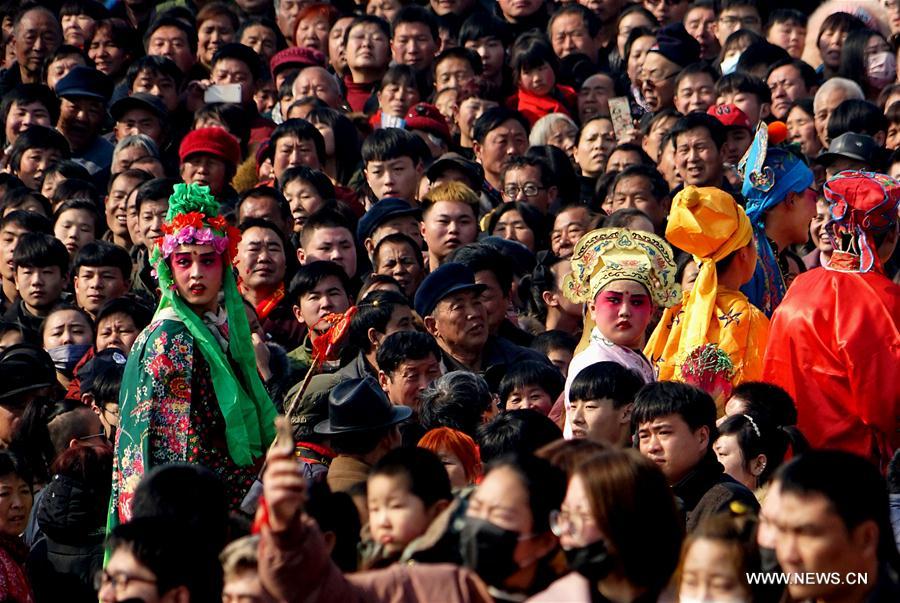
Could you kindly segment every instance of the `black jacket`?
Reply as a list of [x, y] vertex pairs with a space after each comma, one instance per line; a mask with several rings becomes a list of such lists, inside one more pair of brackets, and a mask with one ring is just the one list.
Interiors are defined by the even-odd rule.
[[679, 502], [686, 517], [686, 532], [692, 532], [706, 517], [727, 511], [735, 501], [758, 513], [759, 504], [752, 492], [743, 485], [724, 473], [724, 469], [711, 449], [700, 463], [686, 476], [673, 486], [673, 492]]

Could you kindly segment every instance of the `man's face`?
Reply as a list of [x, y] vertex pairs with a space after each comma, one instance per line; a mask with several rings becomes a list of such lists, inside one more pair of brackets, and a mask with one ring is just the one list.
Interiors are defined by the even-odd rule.
[[676, 87], [674, 101], [676, 109], [684, 115], [695, 111], [706, 112], [716, 101], [715, 81], [708, 73], [697, 73], [683, 77]]
[[798, 69], [792, 65], [785, 65], [772, 71], [767, 80], [768, 85], [771, 92], [772, 100], [771, 107], [773, 115], [778, 119], [782, 120], [786, 118], [792, 101], [808, 97], [810, 93]]
[[281, 137], [275, 142], [274, 159], [274, 169], [276, 179], [280, 179], [285, 170], [289, 168], [303, 165], [317, 170], [321, 167], [315, 143], [308, 139], [300, 139], [293, 135], [286, 135]]
[[419, 245], [420, 249], [424, 247], [424, 241], [421, 231], [421, 221], [413, 216], [402, 216], [389, 219], [379, 225], [372, 233], [370, 240], [372, 250], [386, 236], [397, 233], [404, 234], [410, 237]]
[[61, 33], [59, 23], [48, 10], [42, 8], [28, 11], [22, 18], [13, 33], [16, 59], [21, 69], [34, 76], [39, 73], [47, 57], [54, 52], [61, 42]]
[[56, 304], [65, 286], [66, 276], [58, 266], [48, 266], [44, 267], [16, 267], [15, 282], [20, 295], [26, 306], [32, 313], [43, 314]]
[[686, 30], [691, 36], [697, 40], [701, 47], [701, 58], [707, 60], [715, 58], [718, 54], [720, 49], [720, 45], [717, 38], [715, 37], [716, 17], [715, 11], [709, 7], [698, 7], [689, 10], [685, 15], [684, 20], [684, 25]]
[[153, 70], [146, 69], [142, 69], [138, 74], [132, 87], [131, 93], [142, 92], [158, 97], [170, 112], [178, 108], [179, 99], [175, 80], [169, 76]]
[[709, 445], [709, 428], [704, 426], [693, 431], [678, 413], [657, 418], [639, 425], [637, 431], [640, 452], [658, 465], [665, 475], [670, 484], [675, 484], [685, 477], [706, 455]]
[[448, 57], [438, 63], [435, 69], [435, 86], [438, 93], [448, 88], [453, 88], [464, 89], [475, 80], [476, 75], [471, 65], [467, 60], [457, 57]]
[[740, 127], [727, 128], [726, 135], [726, 143], [723, 147], [722, 152], [722, 158], [723, 162], [736, 166], [752, 143], [753, 138], [750, 130]]
[[670, 61], [658, 52], [648, 52], [644, 59], [643, 66], [640, 76], [642, 92], [649, 110], [655, 112], [667, 107], [673, 107], [675, 90], [674, 79], [680, 69], [678, 65]]
[[348, 35], [345, 53], [348, 66], [353, 70], [380, 71], [385, 69], [390, 61], [389, 42], [388, 36], [377, 25], [370, 23], [365, 23], [354, 26]]
[[236, 259], [239, 273], [244, 285], [252, 289], [273, 290], [283, 283], [285, 271], [285, 252], [282, 240], [278, 235], [269, 228], [259, 227], [252, 227], [243, 232], [239, 245]]
[[436, 15], [441, 16], [449, 14], [462, 15], [467, 12], [470, 7], [474, 4], [474, 0], [429, 0], [432, 9]]
[[128, 234], [127, 217], [127, 209], [126, 205], [128, 196], [139, 183], [136, 179], [124, 176], [120, 176], [115, 179], [112, 185], [106, 202], [105, 211], [107, 226], [115, 235], [127, 238]]
[[502, 42], [499, 38], [491, 37], [485, 37], [474, 40], [469, 40], [464, 43], [465, 48], [472, 50], [478, 54], [482, 61], [483, 69], [483, 75], [485, 79], [492, 80], [501, 76], [505, 58], [505, 49]]
[[[112, 554], [107, 566], [103, 572], [99, 594], [100, 603], [113, 603], [130, 599], [134, 599], [150, 603], [160, 603], [161, 599], [157, 587], [156, 577], [149, 568], [140, 563], [127, 546], [120, 546]], [[114, 582], [123, 583], [123, 587], [118, 589], [114, 586]]]
[[58, 127], [67, 139], [74, 152], [78, 152], [88, 147], [95, 139], [106, 116], [105, 104], [100, 100], [89, 98], [61, 98]]
[[152, 33], [148, 41], [147, 54], [153, 56], [163, 56], [173, 61], [183, 73], [187, 73], [197, 60], [191, 50], [186, 34], [176, 26], [162, 26]]
[[17, 243], [20, 236], [28, 231], [16, 223], [9, 223], [0, 230], [0, 275], [5, 280], [10, 281], [14, 281], [15, 277], [15, 265], [13, 259], [13, 254]]
[[408, 244], [401, 242], [386, 242], [380, 246], [374, 267], [374, 273], [393, 277], [400, 285], [406, 295], [412, 297], [424, 277], [424, 269], [420, 260], [414, 256], [418, 253], [421, 258], [421, 253], [411, 248]]
[[[541, 170], [535, 166], [525, 165], [506, 170], [501, 191], [506, 202], [523, 202], [531, 205], [537, 209], [543, 214], [547, 213], [550, 205], [556, 196], [556, 186], [546, 187], [542, 185]], [[526, 194], [526, 190], [530, 191], [534, 188], [535, 194], [530, 196]]]
[[116, 124], [115, 129], [116, 139], [121, 140], [129, 135], [144, 134], [150, 137], [158, 145], [162, 145], [162, 124], [160, 118], [155, 114], [145, 109], [138, 108], [126, 112]]
[[747, 29], [761, 35], [761, 20], [758, 10], [752, 6], [735, 6], [724, 9], [719, 16], [716, 26], [716, 35], [721, 45], [724, 45], [729, 35], [740, 29]]
[[475, 273], [475, 283], [485, 285], [485, 289], [481, 294], [481, 300], [486, 312], [489, 332], [496, 333], [505, 318], [509, 300], [509, 292], [504, 293], [501, 288], [495, 274], [492, 271], [486, 270]]
[[426, 322], [426, 326], [441, 346], [452, 354], [455, 351], [479, 352], [484, 347], [489, 334], [487, 326], [487, 314], [480, 296], [472, 291], [461, 291], [450, 295], [439, 302], [432, 315]]
[[77, 305], [92, 315], [95, 316], [100, 307], [109, 300], [119, 297], [128, 291], [128, 286], [120, 269], [112, 266], [81, 266], [74, 278], [74, 286]]
[[590, 226], [590, 216], [586, 207], [575, 206], [560, 212], [555, 219], [551, 235], [551, 250], [557, 257], [566, 258], [571, 256], [575, 245], [582, 236], [587, 233]]
[[827, 128], [828, 122], [832, 113], [847, 97], [846, 93], [843, 89], [835, 87], [822, 94], [817, 96], [814, 102], [814, 117], [815, 125], [819, 138], [823, 145], [827, 147], [830, 141], [827, 134]]
[[293, 85], [294, 98], [300, 98], [304, 96], [312, 96], [320, 99], [331, 107], [336, 109], [340, 107], [342, 102], [339, 88], [335, 79], [323, 68], [315, 66], [303, 69], [297, 77]]
[[[777, 559], [783, 571], [790, 574], [812, 572], [820, 575], [834, 572], [843, 577], [849, 572], [864, 571], [864, 564], [860, 560], [876, 556], [877, 538], [870, 538], [871, 532], [878, 532], [872, 521], [865, 521], [850, 531], [826, 497], [817, 493], [806, 495], [781, 490], [779, 499], [780, 505], [772, 519], [777, 533], [775, 548]], [[860, 586], [829, 584], [825, 581], [806, 584], [793, 582], [787, 587], [792, 600], [836, 601], [852, 598], [851, 593]]]
[[444, 258], [457, 248], [475, 241], [477, 236], [477, 220], [471, 207], [466, 204], [446, 201], [441, 201], [434, 204], [429, 208], [424, 217], [422, 232], [430, 253], [440, 259]]
[[402, 156], [397, 158], [384, 161], [369, 161], [365, 167], [366, 180], [374, 195], [379, 200], [388, 197], [397, 197], [411, 201], [415, 201], [419, 180], [423, 172], [423, 167], [421, 163], [415, 164], [410, 156]]
[[180, 171], [182, 179], [185, 183], [190, 183], [208, 186], [212, 195], [220, 194], [227, 184], [227, 172], [226, 163], [219, 157], [206, 153], [194, 153], [185, 158]]
[[612, 194], [612, 211], [629, 208], [637, 209], [645, 213], [650, 219], [658, 232], [667, 214], [667, 207], [657, 199], [653, 193], [652, 185], [648, 179], [642, 176], [631, 176], [619, 180]]
[[300, 0], [275, 0], [277, 25], [287, 40], [293, 40], [300, 10], [307, 2]]
[[331, 313], [341, 313], [346, 311], [350, 305], [348, 296], [340, 280], [333, 276], [326, 276], [313, 289], [300, 297], [299, 306], [295, 305], [293, 309], [295, 317], [299, 323], [307, 325], [311, 333], [320, 334], [325, 332], [332, 325], [321, 319]]
[[424, 359], [416, 360], [409, 359], [401, 362], [393, 372], [388, 375], [382, 372], [380, 376], [382, 387], [393, 405], [407, 406], [417, 410], [420, 404], [422, 392], [436, 379], [441, 376], [439, 360], [433, 354], [428, 354]]
[[550, 40], [555, 53], [560, 59], [575, 53], [582, 53], [589, 57], [593, 62], [597, 62], [597, 46], [595, 41], [590, 35], [587, 27], [580, 15], [576, 14], [565, 14], [554, 20], [550, 28]]
[[409, 65], [418, 70], [429, 69], [438, 48], [437, 43], [434, 39], [429, 28], [425, 23], [413, 22], [398, 23], [395, 28], [391, 44], [394, 61], [399, 64]]
[[52, 127], [50, 113], [44, 104], [38, 101], [22, 104], [16, 102], [11, 104], [5, 125], [5, 132], [7, 144], [11, 145], [18, 138], [19, 134], [32, 125], [40, 125], [48, 127]]
[[703, 127], [687, 131], [677, 137], [675, 153], [675, 161], [677, 169], [686, 184], [697, 186], [718, 186], [721, 182], [722, 169], [720, 153], [707, 129]]
[[598, 115], [609, 114], [608, 100], [615, 95], [614, 82], [607, 74], [595, 74], [586, 79], [578, 93], [577, 99], [579, 120], [583, 123]]
[[212, 69], [211, 80], [215, 85], [221, 85], [238, 84], [241, 88], [241, 103], [246, 106], [253, 101], [253, 96], [255, 92], [255, 83], [251, 71], [247, 64], [242, 61], [230, 58], [226, 58], [216, 62]]
[[274, 603], [275, 600], [266, 592], [262, 585], [257, 572], [255, 569], [243, 569], [226, 578], [223, 588], [223, 603]]
[[510, 119], [486, 134], [483, 144], [476, 142], [474, 148], [477, 160], [483, 167], [486, 173], [491, 175], [498, 180], [502, 171], [504, 162], [510, 157], [516, 155], [524, 155], [528, 147], [528, 137], [525, 128], [516, 119]]
[[535, 14], [543, 6], [543, 0], [497, 0], [503, 16], [508, 22], [515, 22]]
[[315, 261], [322, 260], [332, 262], [343, 268], [348, 277], [352, 278], [356, 275], [357, 263], [357, 255], [353, 236], [347, 228], [341, 227], [323, 227], [315, 230], [309, 238], [304, 248], [298, 250], [298, 258], [302, 265]]
[[254, 25], [244, 28], [239, 42], [251, 48], [267, 62], [272, 58], [277, 51], [277, 39], [274, 31], [265, 25]]
[[239, 207], [239, 223], [251, 218], [258, 218], [265, 219], [271, 222], [279, 228], [283, 234], [289, 234], [291, 231], [291, 225], [287, 224], [282, 214], [277, 200], [271, 196], [263, 195], [246, 197]]
[[146, 244], [150, 246], [154, 240], [164, 234], [162, 228], [168, 208], [168, 199], [162, 199], [156, 200], [146, 199], [142, 202], [138, 216], [138, 228]]
[[16, 174], [28, 188], [38, 191], [42, 189], [42, 185], [45, 172], [53, 163], [62, 158], [61, 153], [56, 149], [31, 148], [23, 153]]

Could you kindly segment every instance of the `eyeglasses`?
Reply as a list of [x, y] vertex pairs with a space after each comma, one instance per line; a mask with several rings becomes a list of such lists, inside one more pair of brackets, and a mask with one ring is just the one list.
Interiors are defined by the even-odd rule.
[[97, 438], [103, 438], [107, 437], [105, 431], [101, 431], [100, 433], [83, 436], [76, 438], [79, 441], [83, 441], [92, 439]]
[[149, 584], [157, 584], [156, 578], [147, 578], [122, 572], [112, 574], [104, 570], [102, 570], [95, 575], [94, 582], [94, 587], [97, 591], [111, 584], [116, 593], [120, 593], [126, 589], [130, 583], [135, 582]]
[[546, 189], [533, 183], [527, 183], [520, 187], [519, 185], [511, 184], [504, 187], [503, 192], [510, 198], [515, 198], [520, 191], [528, 198], [536, 196], [541, 191]]
[[573, 536], [581, 533], [585, 525], [594, 521], [591, 515], [583, 513], [575, 513], [564, 510], [555, 510], [550, 512], [549, 521], [551, 531], [558, 537], [565, 535]]
[[729, 16], [727, 17], [721, 17], [719, 20], [721, 24], [727, 28], [738, 26], [745, 28], [756, 26], [760, 24], [760, 19], [756, 16], [739, 17]]

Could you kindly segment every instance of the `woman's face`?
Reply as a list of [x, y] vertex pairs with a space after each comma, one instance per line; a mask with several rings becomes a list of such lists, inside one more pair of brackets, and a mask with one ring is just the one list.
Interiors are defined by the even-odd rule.
[[297, 27], [295, 35], [295, 39], [297, 47], [304, 47], [318, 50], [327, 56], [329, 51], [329, 32], [330, 28], [328, 20], [324, 15], [315, 14], [307, 17], [299, 21]]
[[466, 477], [466, 473], [462, 462], [456, 454], [451, 451], [444, 449], [437, 450], [437, 455], [440, 459], [446, 470], [453, 490], [461, 489], [469, 485], [469, 481]]
[[550, 128], [546, 144], [556, 147], [562, 150], [572, 159], [574, 159], [574, 153], [578, 136], [578, 132], [577, 128], [567, 121], [559, 118]]
[[836, 70], [839, 66], [843, 44], [847, 36], [847, 32], [842, 30], [834, 29], [826, 29], [821, 34], [818, 41], [818, 48], [823, 62], [826, 67], [832, 70]]
[[643, 347], [645, 331], [652, 316], [653, 305], [647, 290], [643, 285], [631, 280], [617, 280], [609, 283], [598, 294], [589, 308], [600, 331], [604, 337], [616, 344], [627, 348], [638, 349]]
[[826, 232], [825, 226], [831, 218], [828, 206], [824, 199], [818, 199], [816, 203], [816, 213], [810, 223], [810, 237], [816, 248], [822, 253], [830, 254], [833, 250], [833, 246], [830, 238]]
[[180, 245], [169, 257], [173, 277], [178, 293], [192, 309], [199, 313], [216, 310], [218, 306], [218, 295], [222, 288], [223, 278], [223, 257], [215, 251], [212, 245]]
[[33, 503], [33, 496], [31, 486], [14, 473], [0, 477], [0, 533], [6, 536], [16, 538], [24, 532]]
[[504, 239], [520, 242], [533, 252], [535, 251], [535, 236], [530, 227], [526, 224], [519, 211], [515, 210], [511, 210], [504, 213], [497, 222], [492, 233], [494, 236], [498, 236]]
[[204, 65], [209, 66], [216, 51], [222, 46], [233, 41], [236, 33], [232, 25], [231, 20], [224, 15], [215, 15], [208, 18], [201, 23], [197, 32], [198, 38], [198, 59]]
[[309, 216], [324, 204], [324, 200], [314, 186], [305, 180], [300, 179], [296, 179], [289, 182], [285, 185], [283, 193], [290, 206], [292, 214], [294, 218], [294, 230], [299, 233]]
[[93, 343], [93, 335], [92, 328], [82, 313], [75, 310], [63, 310], [50, 314], [45, 321], [43, 339], [43, 347], [48, 350], [64, 345], [88, 345]]
[[114, 41], [108, 28], [101, 28], [95, 34], [91, 42], [88, 52], [88, 57], [95, 63], [96, 69], [111, 77], [116, 77], [124, 70], [125, 64], [130, 58], [126, 51]]
[[320, 122], [313, 122], [316, 128], [321, 134], [325, 142], [325, 153], [327, 158], [331, 158], [334, 157], [336, 151], [335, 146], [336, 146], [334, 130], [330, 125]]
[[384, 86], [378, 94], [379, 105], [385, 114], [402, 118], [406, 115], [410, 107], [416, 104], [420, 99], [418, 89], [413, 85], [405, 83], [392, 83]]
[[633, 29], [637, 27], [652, 27], [652, 23], [643, 15], [637, 12], [633, 12], [623, 17], [619, 23], [617, 33], [617, 47], [620, 56], [624, 56], [625, 50], [625, 46], [628, 36]]
[[642, 36], [634, 41], [630, 49], [630, 54], [627, 59], [627, 74], [633, 86], [640, 87], [640, 79], [638, 75], [643, 64], [644, 58], [649, 50], [656, 42], [655, 36]]
[[751, 489], [755, 489], [758, 484], [757, 477], [750, 472], [748, 465], [735, 435], [731, 434], [728, 435], [721, 435], [715, 442], [713, 446], [714, 451], [720, 464], [724, 467], [725, 473], [746, 486]]
[[560, 509], [559, 534], [561, 546], [565, 549], [580, 548], [601, 540], [603, 535], [596, 523], [591, 506], [587, 488], [581, 476], [576, 474], [570, 479], [564, 500]]
[[705, 538], [700, 538], [691, 543], [685, 555], [682, 570], [682, 578], [679, 591], [679, 599], [730, 601], [736, 603], [750, 600], [749, 589], [746, 585], [746, 579], [740, 573], [733, 557], [737, 554], [737, 547], [724, 541]]
[[801, 151], [808, 157], [813, 157], [817, 155], [822, 147], [821, 142], [816, 131], [814, 118], [799, 107], [795, 107], [789, 111], [786, 123], [791, 141], [799, 143], [801, 147]]
[[584, 126], [580, 140], [575, 150], [575, 158], [584, 176], [595, 178], [602, 174], [605, 169], [609, 157], [616, 144], [614, 129], [611, 120], [606, 118], [593, 120]]
[[690, 291], [696, 279], [699, 272], [699, 269], [695, 261], [690, 260], [686, 266], [682, 274], [681, 284], [682, 290], [686, 293]]

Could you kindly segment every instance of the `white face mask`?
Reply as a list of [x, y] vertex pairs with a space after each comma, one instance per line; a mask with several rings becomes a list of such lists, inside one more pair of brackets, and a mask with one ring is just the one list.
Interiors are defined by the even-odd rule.
[[880, 89], [895, 81], [897, 73], [897, 64], [895, 55], [887, 51], [881, 51], [870, 56], [867, 60], [867, 79], [872, 86]]
[[736, 54], [729, 58], [724, 59], [720, 64], [721, 71], [723, 75], [727, 75], [733, 73], [742, 54]]

